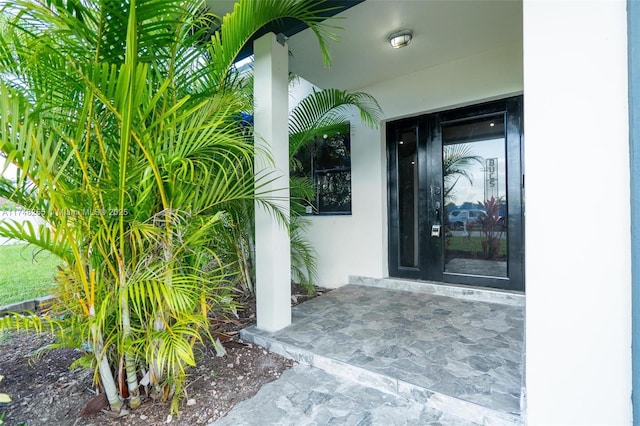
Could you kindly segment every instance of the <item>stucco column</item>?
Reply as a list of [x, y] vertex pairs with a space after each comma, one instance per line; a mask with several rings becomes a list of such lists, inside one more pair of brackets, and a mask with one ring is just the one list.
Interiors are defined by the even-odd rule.
[[[583, 2], [523, 0], [524, 93], [526, 224], [526, 361], [527, 421], [529, 425], [632, 425], [631, 346], [631, 280], [630, 191], [628, 113], [626, 3], [620, 0]], [[573, 215], [565, 222], [566, 212], [587, 204], [591, 213]]]
[[[254, 41], [254, 117], [256, 153], [255, 158], [256, 190], [258, 194], [266, 191], [271, 202], [278, 205], [282, 212], [289, 218], [289, 166], [288, 143], [288, 48], [278, 43], [273, 33], [269, 33]], [[275, 331], [285, 327], [291, 323], [290, 286], [290, 239], [286, 227], [269, 211], [256, 202], [255, 211], [255, 222], [257, 328], [268, 331]]]

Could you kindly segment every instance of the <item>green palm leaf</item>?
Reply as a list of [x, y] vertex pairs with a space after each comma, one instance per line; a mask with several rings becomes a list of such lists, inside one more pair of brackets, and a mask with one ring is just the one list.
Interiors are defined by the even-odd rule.
[[[317, 2], [290, 0], [248, 0], [234, 5], [233, 13], [225, 15], [222, 19], [221, 30], [215, 33], [212, 39], [210, 53], [217, 82], [220, 86], [227, 80], [230, 67], [237, 56], [255, 33], [267, 24], [277, 19], [292, 18], [300, 20], [311, 29], [317, 37], [322, 52], [325, 65], [329, 65], [330, 57], [325, 40], [338, 38], [333, 32], [337, 27], [325, 24], [321, 14], [331, 9], [317, 9]], [[238, 32], [236, 28], [242, 28], [246, 31]]]
[[[211, 309], [231, 309], [230, 286], [247, 269], [231, 257], [228, 242], [237, 231], [226, 218], [235, 218], [239, 223], [248, 224], [255, 199], [270, 209], [284, 225], [288, 220], [265, 189], [275, 175], [253, 176], [253, 137], [236, 119], [247, 107], [246, 97], [230, 70], [236, 55], [257, 31], [272, 20], [293, 17], [309, 25], [318, 36], [329, 35], [329, 28], [317, 14], [315, 1], [241, 0], [207, 41], [214, 18], [197, 0], [103, 0], [92, 2], [72, 0], [19, 0], [6, 5], [0, 18], [0, 153], [19, 170], [13, 179], [0, 179], [0, 194], [26, 208], [40, 210], [47, 224], [39, 227], [9, 221], [0, 224], [0, 235], [18, 238], [64, 258], [56, 279], [57, 302], [51, 313], [62, 318], [54, 330], [61, 335], [58, 343], [78, 347], [89, 341], [95, 369], [113, 410], [119, 410], [124, 402], [113, 377], [125, 374], [130, 397], [127, 403], [135, 409], [143, 371], [155, 373], [149, 385], [166, 396], [180, 391], [187, 367], [194, 364], [193, 345], [209, 333], [207, 315]], [[38, 330], [40, 324], [25, 317], [0, 321], [0, 328], [29, 326]]]
[[482, 165], [483, 157], [472, 154], [472, 148], [470, 144], [454, 144], [443, 147], [443, 164], [444, 194], [445, 204], [453, 199], [453, 193], [456, 185], [461, 178], [466, 179], [471, 184], [473, 184], [471, 169], [475, 164]]
[[348, 112], [350, 108], [357, 108], [363, 123], [369, 126], [376, 127], [379, 121], [381, 110], [376, 100], [371, 95], [360, 92], [350, 92], [333, 89], [327, 89], [318, 91], [314, 89], [313, 93], [305, 98], [291, 112], [289, 120], [289, 150], [291, 158], [303, 146], [315, 137], [324, 134], [330, 134], [343, 129], [349, 120]]

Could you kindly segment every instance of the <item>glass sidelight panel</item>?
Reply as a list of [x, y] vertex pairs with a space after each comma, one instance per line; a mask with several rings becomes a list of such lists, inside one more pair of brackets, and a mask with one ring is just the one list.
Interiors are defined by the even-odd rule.
[[505, 121], [503, 114], [478, 119], [461, 121], [442, 125], [442, 155], [443, 191], [445, 210], [444, 273], [497, 277], [507, 277], [508, 243], [508, 228]]
[[419, 201], [418, 190], [418, 165], [416, 128], [412, 127], [401, 132], [399, 137], [397, 150], [398, 156], [398, 187], [399, 231], [399, 266], [404, 267], [418, 267], [419, 263], [418, 212]]

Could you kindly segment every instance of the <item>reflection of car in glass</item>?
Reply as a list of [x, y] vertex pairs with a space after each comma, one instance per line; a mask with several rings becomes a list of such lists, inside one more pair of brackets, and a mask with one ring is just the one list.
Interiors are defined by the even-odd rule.
[[465, 230], [467, 223], [471, 221], [475, 223], [480, 219], [487, 216], [485, 211], [477, 209], [463, 210], [457, 209], [453, 210], [449, 213], [448, 220], [449, 225], [452, 230]]

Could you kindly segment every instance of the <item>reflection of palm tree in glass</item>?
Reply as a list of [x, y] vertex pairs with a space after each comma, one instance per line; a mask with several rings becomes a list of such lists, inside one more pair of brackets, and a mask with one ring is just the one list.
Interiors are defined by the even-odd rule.
[[473, 155], [470, 144], [452, 144], [443, 146], [443, 170], [444, 192], [444, 199], [445, 205], [453, 201], [453, 190], [460, 178], [464, 178], [473, 184], [472, 176], [469, 170], [476, 162], [481, 166], [483, 158], [481, 156]]

